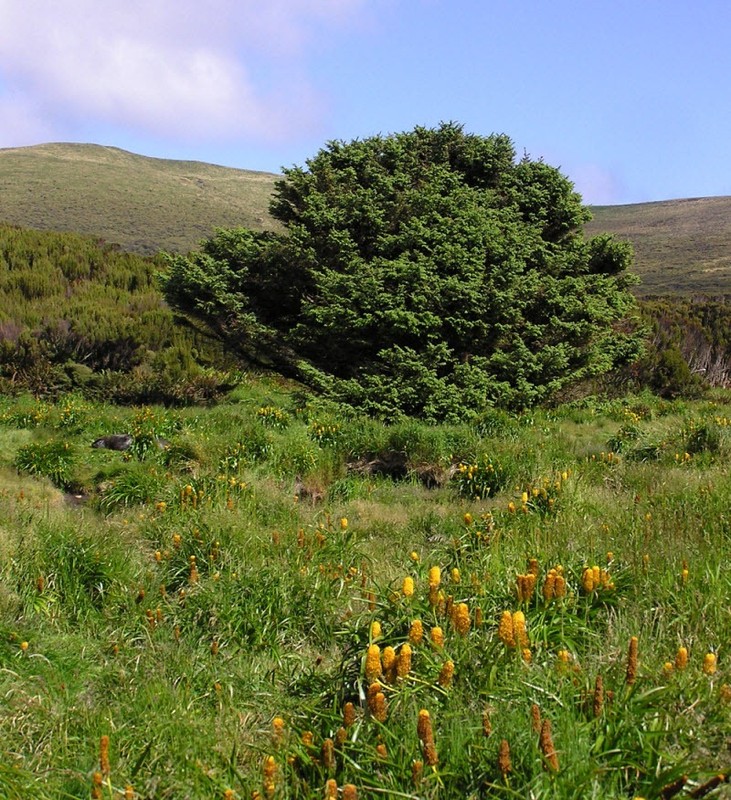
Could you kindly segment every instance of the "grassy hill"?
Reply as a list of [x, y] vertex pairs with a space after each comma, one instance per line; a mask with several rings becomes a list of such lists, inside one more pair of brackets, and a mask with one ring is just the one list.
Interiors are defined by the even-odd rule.
[[160, 159], [136, 155], [116, 148], [87, 144], [48, 144], [0, 150], [0, 221], [42, 230], [66, 231], [98, 236], [129, 251], [150, 254], [162, 249], [183, 253], [196, 248], [199, 241], [210, 235], [215, 227], [245, 226], [257, 230], [272, 224], [268, 215], [268, 203], [275, 175], [223, 167], [197, 162]]
[[[275, 175], [193, 162], [144, 157], [115, 148], [88, 144], [49, 144], [0, 150], [0, 221], [42, 230], [71, 231], [99, 237], [126, 250], [149, 255], [161, 249], [181, 253], [193, 249], [217, 227], [245, 226], [256, 230], [274, 226], [267, 209]], [[593, 206], [594, 220], [587, 225], [587, 233], [611, 232], [632, 242], [636, 252], [636, 270], [643, 280], [638, 294], [731, 294], [731, 196], [612, 206]]]
[[599, 206], [591, 208], [595, 218], [586, 227], [587, 233], [611, 232], [633, 243], [636, 257], [636, 270], [644, 280], [638, 291], [642, 294], [696, 294], [715, 295], [731, 293], [731, 197], [711, 197], [615, 206]]

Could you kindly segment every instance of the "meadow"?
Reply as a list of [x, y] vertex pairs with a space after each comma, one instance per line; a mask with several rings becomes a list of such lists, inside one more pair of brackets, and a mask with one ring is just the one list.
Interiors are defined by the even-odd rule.
[[[24, 396], [0, 400], [0, 742], [0, 796], [11, 798], [621, 798], [730, 797], [726, 777], [731, 761], [731, 577], [729, 572], [731, 396], [717, 392], [697, 401], [661, 400], [647, 393], [618, 400], [592, 398], [516, 416], [492, 410], [473, 425], [432, 427], [413, 421], [389, 427], [308, 396], [283, 381], [251, 375], [221, 403], [207, 408], [115, 407], [68, 394], [52, 403]], [[135, 440], [125, 453], [89, 447], [98, 436], [129, 431]]]

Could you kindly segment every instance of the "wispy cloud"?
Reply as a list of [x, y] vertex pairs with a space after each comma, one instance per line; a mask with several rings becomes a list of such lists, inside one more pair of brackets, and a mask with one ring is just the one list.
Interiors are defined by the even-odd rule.
[[240, 137], [286, 138], [287, 131], [314, 126], [325, 102], [307, 78], [307, 49], [339, 25], [351, 24], [365, 5], [365, 0], [218, 0], [201, 3], [197, 0], [66, 0], [0, 0], [0, 135], [5, 139], [27, 132], [56, 130], [75, 120], [95, 120], [108, 125], [124, 125], [143, 134], [170, 135], [189, 140], [232, 141]]

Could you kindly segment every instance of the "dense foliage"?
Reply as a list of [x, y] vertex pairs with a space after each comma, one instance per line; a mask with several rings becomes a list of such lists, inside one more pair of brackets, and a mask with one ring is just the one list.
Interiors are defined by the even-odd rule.
[[581, 230], [589, 215], [569, 180], [541, 161], [517, 160], [510, 140], [501, 134], [485, 137], [465, 134], [459, 125], [443, 124], [437, 128], [326, 145], [304, 168], [290, 167], [277, 185], [270, 213], [285, 226], [285, 233], [255, 233], [244, 229], [220, 232], [190, 257], [171, 256], [166, 295], [171, 304], [208, 325], [242, 354], [293, 373], [340, 399], [391, 419], [406, 413], [432, 419], [463, 419], [492, 404], [523, 408], [550, 397], [572, 382], [604, 372], [637, 354], [636, 336], [616, 325], [633, 311], [630, 246], [603, 235], [586, 241]]
[[136, 402], [185, 402], [189, 399], [205, 399], [221, 381], [206, 367], [221, 366], [221, 348], [176, 323], [157, 286], [159, 263], [121, 251], [91, 238], [67, 233], [46, 233], [0, 224], [0, 391], [10, 392], [28, 388], [38, 394], [51, 395], [76, 387], [96, 396]]

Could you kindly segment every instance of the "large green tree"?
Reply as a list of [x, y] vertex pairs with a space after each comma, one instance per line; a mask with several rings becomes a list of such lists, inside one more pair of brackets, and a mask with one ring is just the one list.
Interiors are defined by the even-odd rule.
[[638, 340], [622, 322], [633, 312], [630, 246], [606, 236], [585, 239], [582, 227], [590, 216], [568, 178], [541, 160], [517, 159], [511, 140], [503, 135], [481, 136], [466, 134], [460, 125], [445, 123], [438, 127], [347, 142], [331, 142], [303, 166], [288, 168], [276, 186], [270, 213], [283, 225], [279, 232], [257, 233], [243, 229], [220, 231], [189, 257], [170, 257], [165, 289], [169, 303], [212, 329], [243, 356], [294, 375], [334, 397], [391, 419], [406, 413], [436, 420], [468, 418], [489, 405], [524, 407], [545, 400], [573, 382], [605, 372], [637, 354]]

